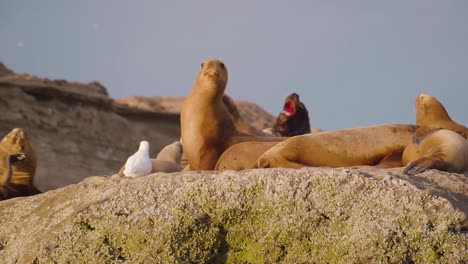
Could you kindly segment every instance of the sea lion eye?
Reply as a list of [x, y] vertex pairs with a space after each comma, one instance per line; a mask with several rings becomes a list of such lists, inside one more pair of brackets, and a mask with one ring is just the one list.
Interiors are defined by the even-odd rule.
[[204, 62], [201, 63], [201, 68], [205, 67], [204, 66]]
[[225, 67], [224, 63], [220, 63], [221, 68], [224, 69]]

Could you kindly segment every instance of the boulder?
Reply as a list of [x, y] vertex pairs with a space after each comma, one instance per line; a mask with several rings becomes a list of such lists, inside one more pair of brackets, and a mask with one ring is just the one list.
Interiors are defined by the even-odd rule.
[[0, 258], [6, 263], [225, 263], [466, 263], [468, 259], [468, 237], [466, 223], [468, 200], [467, 175], [453, 174], [431, 170], [414, 177], [403, 176], [402, 169], [376, 169], [368, 167], [349, 168], [260, 169], [254, 170], [213, 172], [209, 171], [197, 171], [168, 174], [158, 173], [143, 177], [129, 178], [116, 175], [105, 177], [90, 177], [79, 183], [32, 197], [10, 199], [0, 203]]

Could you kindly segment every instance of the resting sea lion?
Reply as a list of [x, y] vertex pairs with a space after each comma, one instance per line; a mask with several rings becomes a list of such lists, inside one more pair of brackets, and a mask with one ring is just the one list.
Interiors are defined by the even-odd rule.
[[466, 140], [468, 137], [468, 129], [464, 126], [453, 121], [450, 117], [444, 106], [435, 98], [432, 96], [424, 93], [420, 93], [416, 98], [415, 106], [416, 114], [416, 125], [423, 126], [431, 128], [443, 128], [454, 131], [462, 135]]
[[304, 104], [300, 101], [298, 93], [291, 93], [285, 100], [284, 104], [283, 109], [278, 116], [275, 124], [273, 128], [274, 133], [283, 136], [288, 137], [310, 133], [311, 133], [310, 124], [309, 119], [308, 112]]
[[266, 151], [257, 161], [257, 168], [273, 168], [277, 167], [290, 168], [300, 168], [304, 166], [318, 166], [337, 167], [367, 165], [376, 165], [391, 154], [401, 152], [407, 146], [416, 130], [417, 126], [404, 124], [389, 124], [387, 125], [381, 125], [315, 133], [302, 135], [289, 138]]
[[229, 148], [221, 155], [216, 164], [215, 170], [237, 170], [250, 169], [255, 167], [255, 163], [258, 158], [266, 151], [280, 142], [269, 142], [247, 141], [234, 145]]
[[176, 164], [180, 164], [181, 162], [181, 157], [183, 152], [183, 148], [181, 143], [180, 141], [176, 141], [166, 146], [160, 151], [156, 157], [157, 160], [162, 160], [172, 162]]
[[2, 160], [3, 165], [1, 165], [0, 173], [2, 178], [0, 181], [0, 196], [2, 199], [6, 199], [23, 196], [27, 196], [41, 193], [33, 184], [34, 177], [37, 165], [37, 161], [35, 152], [28, 140], [26, 134], [22, 128], [15, 128], [0, 141], [0, 157]]
[[413, 141], [404, 149], [402, 160], [404, 166], [407, 166], [404, 171], [406, 173], [410, 175], [422, 172], [429, 169], [435, 169], [450, 172], [463, 172], [468, 169], [468, 141], [460, 134], [450, 130], [444, 129], [435, 129], [428, 132], [424, 135], [418, 136], [417, 133], [413, 136]]
[[223, 97], [228, 79], [228, 74], [226, 66], [219, 59], [202, 61], [200, 69], [191, 91], [184, 101], [181, 112], [181, 130], [184, 152], [187, 156], [189, 161], [190, 170], [213, 170], [218, 159], [225, 150], [231, 146], [240, 142], [256, 140], [259, 141], [279, 141], [283, 138], [263, 137], [255, 137], [237, 130], [233, 120], [226, 108], [223, 101]]

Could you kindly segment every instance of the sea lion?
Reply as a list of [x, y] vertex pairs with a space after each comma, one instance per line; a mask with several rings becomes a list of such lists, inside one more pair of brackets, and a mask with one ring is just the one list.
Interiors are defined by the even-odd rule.
[[338, 167], [368, 165], [376, 165], [393, 153], [402, 152], [411, 140], [413, 134], [418, 126], [406, 124], [388, 124], [386, 125], [381, 125], [332, 131], [328, 131], [302, 135], [289, 138], [268, 150], [258, 158], [256, 167], [261, 168], [273, 168], [277, 167], [290, 168], [300, 168], [304, 166], [317, 166]]
[[23, 129], [19, 128], [15, 128], [0, 141], [0, 157], [2, 160], [3, 165], [0, 165], [0, 174], [2, 178], [0, 181], [0, 195], [2, 199], [7, 199], [16, 197], [33, 195], [41, 193], [33, 184], [34, 177], [37, 165], [37, 160], [35, 152], [32, 146], [28, 140], [27, 136]]
[[256, 140], [261, 141], [280, 141], [284, 139], [280, 138], [268, 137], [257, 137], [238, 131], [231, 116], [224, 105], [223, 97], [228, 79], [228, 73], [225, 64], [218, 59], [202, 61], [199, 72], [195, 80], [191, 91], [184, 101], [182, 106], [181, 115], [181, 130], [184, 152], [188, 158], [191, 170], [213, 170], [218, 159], [225, 150], [231, 146], [240, 142]]
[[269, 142], [247, 141], [232, 146], [225, 151], [223, 153], [218, 160], [215, 167], [215, 170], [239, 170], [250, 169], [255, 167], [255, 161], [266, 151], [280, 142]]
[[309, 119], [308, 112], [304, 104], [300, 100], [298, 93], [293, 93], [286, 97], [283, 109], [278, 116], [275, 124], [273, 127], [273, 131], [277, 134], [281, 136], [288, 137], [310, 133], [311, 132]]
[[157, 160], [162, 160], [172, 162], [176, 164], [180, 164], [181, 162], [181, 157], [183, 152], [183, 148], [181, 143], [180, 141], [176, 141], [166, 146], [160, 151], [156, 157]]
[[428, 94], [422, 93], [417, 96], [415, 101], [416, 119], [416, 125], [423, 126], [431, 128], [442, 128], [454, 131], [460, 134], [466, 139], [468, 139], [468, 129], [464, 126], [453, 121], [450, 117], [448, 113], [442, 103], [432, 96]]
[[435, 169], [450, 172], [463, 172], [468, 169], [468, 142], [463, 136], [456, 132], [445, 129], [434, 129], [419, 137], [416, 132], [412, 141], [404, 150], [402, 160], [404, 166], [407, 166], [403, 172], [410, 175], [416, 174], [431, 169]]

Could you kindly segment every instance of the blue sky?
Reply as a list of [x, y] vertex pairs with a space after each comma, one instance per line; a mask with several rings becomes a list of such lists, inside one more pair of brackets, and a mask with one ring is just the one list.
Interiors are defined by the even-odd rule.
[[25, 72], [44, 77], [88, 82], [96, 80], [104, 84], [113, 98], [135, 95], [146, 96], [184, 96], [189, 92], [202, 60], [208, 58], [218, 58], [224, 61], [229, 71], [227, 93], [237, 99], [255, 102], [274, 115], [278, 114], [287, 95], [297, 91], [308, 108], [312, 125], [324, 129], [335, 129], [385, 123], [414, 123], [414, 99], [420, 91], [432, 94], [441, 100], [455, 121], [467, 125], [468, 71], [468, 1], [433, 0], [395, 1], [366, 0], [358, 1], [248, 1], [152, 1], [82, 0], [78, 1], [58, 0], [1, 0], [0, 5], [0, 60], [19, 73]]

